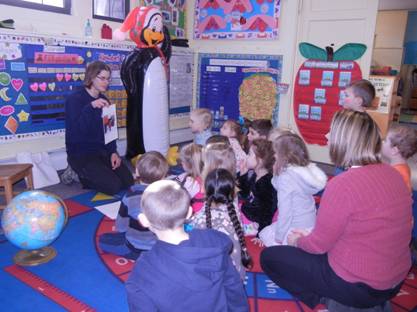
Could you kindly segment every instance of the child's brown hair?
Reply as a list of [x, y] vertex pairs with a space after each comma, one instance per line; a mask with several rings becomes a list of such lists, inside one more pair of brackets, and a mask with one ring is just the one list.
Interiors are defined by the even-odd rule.
[[365, 107], [370, 107], [372, 104], [373, 99], [374, 99], [376, 94], [375, 89], [371, 82], [365, 79], [361, 79], [353, 82], [346, 88], [351, 88], [353, 92], [356, 97], [360, 97], [362, 100], [362, 106]]
[[292, 165], [304, 167], [308, 165], [310, 162], [309, 154], [306, 146], [304, 142], [298, 135], [291, 133], [285, 133], [276, 139], [273, 143], [273, 147], [276, 157], [274, 167], [274, 174], [279, 175], [288, 165]]
[[139, 180], [143, 183], [149, 184], [162, 179], [165, 178], [168, 172], [169, 168], [167, 161], [162, 154], [156, 151], [151, 151], [142, 155], [139, 159], [136, 164], [136, 170]]
[[410, 127], [397, 125], [392, 125], [388, 132], [387, 139], [389, 139], [389, 142], [392, 147], [397, 147], [400, 154], [404, 159], [408, 159], [417, 153], [417, 130]]
[[270, 120], [268, 119], [255, 119], [257, 120], [253, 120], [250, 124], [249, 127], [253, 129], [261, 135], [267, 137], [268, 137], [269, 132], [272, 128], [272, 125]]
[[245, 142], [244, 142], [246, 137], [242, 132], [241, 126], [240, 125], [237, 121], [228, 119], [224, 123], [224, 125], [228, 125], [230, 128], [235, 134], [234, 138], [236, 138], [240, 145], [243, 146], [244, 146]]
[[264, 139], [255, 139], [252, 143], [250, 148], [252, 148], [257, 158], [261, 160], [263, 165], [268, 171], [268, 172], [272, 173], [273, 166], [275, 161], [273, 147], [272, 149], [272, 144], [273, 143], [268, 140]]

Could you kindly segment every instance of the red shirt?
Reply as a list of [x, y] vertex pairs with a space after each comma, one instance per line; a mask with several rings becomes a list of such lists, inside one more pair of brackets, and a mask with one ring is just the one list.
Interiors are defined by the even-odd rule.
[[332, 179], [328, 184], [323, 195], [318, 213], [315, 227], [311, 234], [298, 240], [298, 246], [308, 252], [316, 254], [328, 253], [329, 264], [338, 276], [349, 282], [363, 282], [376, 289], [383, 290], [392, 288], [405, 278], [411, 265], [410, 251], [408, 245], [411, 237], [412, 219], [412, 201], [410, 193], [398, 172], [389, 165], [377, 164], [350, 169]]

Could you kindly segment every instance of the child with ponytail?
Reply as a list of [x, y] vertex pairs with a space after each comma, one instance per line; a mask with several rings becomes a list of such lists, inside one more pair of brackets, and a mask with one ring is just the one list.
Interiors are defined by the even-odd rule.
[[232, 261], [244, 281], [245, 273], [245, 268], [250, 268], [252, 265], [252, 260], [248, 252], [243, 232], [242, 226], [238, 217], [235, 205], [235, 181], [231, 173], [225, 169], [216, 169], [208, 173], [205, 179], [205, 188], [206, 200], [205, 209], [193, 216], [191, 222], [194, 228], [211, 228], [227, 234], [233, 242], [233, 249], [231, 256]]

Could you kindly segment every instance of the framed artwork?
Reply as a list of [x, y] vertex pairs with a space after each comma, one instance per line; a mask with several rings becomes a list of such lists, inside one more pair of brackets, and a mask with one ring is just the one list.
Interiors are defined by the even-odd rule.
[[244, 0], [197, 0], [195, 10], [194, 39], [276, 39], [278, 36], [278, 30], [280, 10], [280, 0], [260, 0], [256, 1]]

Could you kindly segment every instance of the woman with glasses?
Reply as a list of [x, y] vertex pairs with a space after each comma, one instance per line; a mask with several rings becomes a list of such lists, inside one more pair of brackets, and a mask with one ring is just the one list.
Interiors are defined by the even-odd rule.
[[103, 93], [107, 90], [110, 83], [111, 71], [110, 67], [106, 64], [99, 61], [95, 61], [88, 65], [85, 75], [84, 87], [70, 95], [67, 99], [65, 104], [66, 122], [66, 147], [69, 165], [78, 175], [83, 187], [93, 189], [111, 195], [115, 194], [121, 190], [129, 187], [134, 182], [130, 170], [123, 164], [121, 159], [116, 150], [116, 139], [106, 144], [105, 145], [102, 114], [102, 108], [107, 107], [110, 103]]

